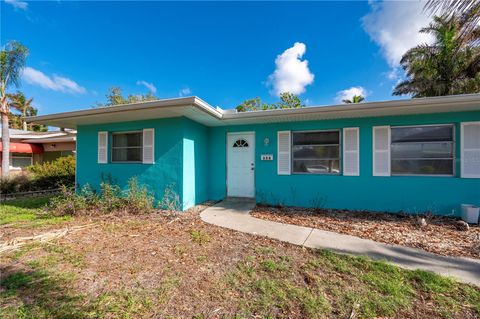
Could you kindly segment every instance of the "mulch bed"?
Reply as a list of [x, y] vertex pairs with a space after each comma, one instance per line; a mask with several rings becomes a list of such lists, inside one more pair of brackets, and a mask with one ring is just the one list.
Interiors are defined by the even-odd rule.
[[[359, 237], [389, 244], [393, 244], [417, 248], [436, 254], [448, 256], [459, 256], [480, 259], [480, 226], [471, 226], [467, 232], [457, 229], [457, 220], [453, 218], [437, 216], [415, 216], [404, 214], [377, 213], [364, 211], [357, 211], [322, 209], [309, 209], [294, 207], [281, 207], [257, 206], [252, 213], [254, 217], [283, 223], [292, 224], [320, 229]], [[426, 226], [420, 226], [418, 221], [421, 217], [425, 218]]]

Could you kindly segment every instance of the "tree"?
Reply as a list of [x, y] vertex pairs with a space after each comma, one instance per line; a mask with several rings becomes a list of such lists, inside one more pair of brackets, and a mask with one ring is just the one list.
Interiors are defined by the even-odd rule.
[[365, 97], [361, 95], [355, 95], [350, 99], [343, 99], [342, 102], [347, 104], [360, 103], [364, 101], [365, 99]]
[[[428, 0], [424, 6], [424, 10], [428, 11], [432, 14], [435, 14], [440, 16], [444, 16], [448, 18], [457, 17], [462, 21], [462, 29], [460, 32], [460, 40], [469, 42], [474, 31], [478, 26], [480, 22], [480, 0]], [[478, 42], [478, 36], [474, 41]]]
[[280, 93], [280, 97], [281, 101], [277, 104], [277, 108], [281, 109], [298, 108], [300, 108], [306, 106], [302, 104], [298, 96], [294, 94], [288, 92]]
[[262, 102], [260, 98], [258, 97], [252, 99], [246, 100], [236, 107], [237, 112], [261, 111], [275, 109], [282, 109], [297, 108], [306, 107], [301, 102], [298, 96], [294, 94], [288, 92], [280, 93], [280, 102], [267, 104]]
[[[456, 17], [441, 16], [443, 17], [434, 17], [433, 21], [419, 32], [432, 34], [434, 38], [434, 44], [421, 44], [411, 49], [405, 53], [400, 62], [407, 75], [407, 79], [398, 84], [394, 90], [393, 95], [402, 95], [407, 94], [417, 97], [439, 96], [456, 94], [475, 93], [480, 92], [480, 48], [465, 41], [459, 36], [462, 29], [462, 21]], [[480, 34], [480, 28], [476, 27], [474, 34]]]
[[22, 71], [25, 66], [26, 58], [28, 54], [28, 49], [18, 41], [9, 41], [0, 53], [0, 111], [2, 127], [2, 177], [9, 177], [9, 149], [10, 145], [9, 128], [9, 105], [7, 99], [7, 88], [12, 85], [16, 86], [20, 86], [20, 78]]
[[154, 96], [151, 92], [143, 95], [129, 95], [125, 98], [122, 94], [122, 89], [119, 87], [113, 87], [109, 89], [107, 95], [106, 93], [107, 103], [105, 104], [98, 104], [97, 106], [101, 107], [110, 106], [114, 106], [124, 104], [129, 104], [149, 101], [158, 100], [158, 97]]
[[19, 112], [20, 112], [21, 127], [24, 131], [28, 129], [26, 121], [26, 117], [28, 116], [32, 116], [32, 112], [34, 108], [32, 105], [33, 98], [27, 99], [23, 93], [19, 91], [17, 93], [13, 94], [8, 94], [8, 97], [10, 101], [10, 107], [11, 107]]

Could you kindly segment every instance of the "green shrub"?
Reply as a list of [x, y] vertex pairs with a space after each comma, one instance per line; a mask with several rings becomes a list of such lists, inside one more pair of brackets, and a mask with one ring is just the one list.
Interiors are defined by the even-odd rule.
[[111, 184], [107, 182], [102, 182], [100, 186], [101, 190], [101, 193], [99, 197], [98, 206], [98, 210], [103, 213], [109, 213], [120, 209], [123, 205], [122, 192], [118, 185]]
[[128, 183], [128, 187], [126, 199], [127, 208], [130, 213], [136, 213], [134, 214], [143, 213], [147, 213], [153, 211], [154, 196], [149, 192], [145, 186], [139, 186], [138, 182], [136, 177], [132, 177]]
[[124, 211], [135, 214], [142, 213], [148, 213], [153, 211], [154, 198], [144, 186], [139, 186], [136, 178], [134, 177], [128, 181], [128, 189], [123, 193], [118, 185], [111, 184], [108, 182], [102, 182], [100, 186], [101, 190], [99, 194], [92, 188], [88, 184], [84, 186], [76, 193], [72, 188], [62, 186], [62, 194], [52, 199], [48, 209], [59, 215], [73, 215], [95, 213], [100, 213], [105, 214], [113, 212]]
[[81, 192], [77, 193], [71, 188], [65, 186], [61, 186], [61, 195], [51, 198], [48, 208], [55, 215], [61, 216], [68, 215], [78, 215], [86, 211], [88, 207], [88, 201], [87, 197], [83, 196]]
[[75, 182], [75, 160], [74, 156], [69, 156], [65, 157], [61, 157], [51, 162], [38, 163], [27, 168], [28, 172], [32, 173], [33, 177], [32, 181], [34, 188], [39, 190], [44, 189], [54, 189], [62, 186], [73, 187]]

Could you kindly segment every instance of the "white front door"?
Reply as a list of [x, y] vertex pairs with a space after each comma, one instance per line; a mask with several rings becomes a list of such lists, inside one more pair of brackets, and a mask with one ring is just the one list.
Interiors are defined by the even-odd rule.
[[228, 133], [227, 138], [227, 195], [233, 197], [254, 197], [255, 193], [254, 185], [255, 145], [255, 137], [254, 133]]

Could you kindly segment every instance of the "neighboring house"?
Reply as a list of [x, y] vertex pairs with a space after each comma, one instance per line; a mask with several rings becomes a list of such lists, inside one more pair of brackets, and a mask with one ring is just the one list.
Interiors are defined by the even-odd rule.
[[227, 197], [253, 197], [259, 202], [268, 204], [416, 213], [429, 211], [436, 214], [458, 214], [461, 203], [480, 205], [480, 94], [328, 106], [238, 113], [215, 108], [196, 97], [180, 98], [70, 112], [34, 117], [28, 121], [53, 126], [65, 127], [77, 130], [77, 185], [89, 184], [97, 188], [103, 180], [113, 181], [125, 187], [129, 178], [135, 176], [161, 199], [167, 186], [178, 194], [184, 209], [206, 200], [218, 200]]
[[[60, 131], [38, 132], [10, 129], [10, 169], [13, 173], [21, 171], [26, 167], [36, 163], [41, 163], [55, 160], [59, 157], [64, 156], [73, 155], [76, 147], [76, 131]], [[1, 152], [2, 150], [1, 139], [2, 141], [1, 129], [0, 131], [0, 164], [2, 156]], [[0, 171], [1, 173], [1, 164]]]

